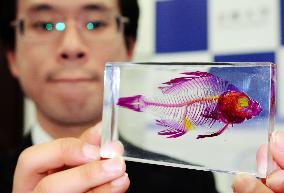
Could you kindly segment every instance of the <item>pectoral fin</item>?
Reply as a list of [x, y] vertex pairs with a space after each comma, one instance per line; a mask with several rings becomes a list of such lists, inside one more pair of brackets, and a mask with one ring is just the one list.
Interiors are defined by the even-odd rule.
[[183, 135], [187, 132], [187, 129], [185, 129], [184, 125], [180, 123], [176, 123], [176, 122], [168, 120], [156, 120], [156, 124], [160, 126], [161, 126], [168, 128], [157, 133], [160, 135], [164, 135], [168, 137], [166, 138], [175, 138], [179, 137]]

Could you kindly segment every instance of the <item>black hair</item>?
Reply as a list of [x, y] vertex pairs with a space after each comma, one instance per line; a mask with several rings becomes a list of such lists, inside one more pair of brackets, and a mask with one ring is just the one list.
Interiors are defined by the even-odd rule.
[[137, 37], [137, 33], [139, 14], [139, 8], [137, 0], [118, 0], [119, 2], [121, 14], [126, 17], [129, 18], [129, 23], [126, 24], [124, 31], [124, 35], [126, 43], [126, 45], [128, 48], [131, 40], [131, 39], [135, 41]]
[[[15, 49], [15, 29], [11, 26], [11, 22], [16, 19], [17, 5], [17, 0], [0, 0], [0, 57], [4, 55], [6, 51]], [[119, 5], [120, 9], [122, 15], [130, 19], [129, 20], [129, 21], [126, 25], [124, 31], [126, 46], [129, 47], [130, 42], [134, 40], [135, 41], [137, 36], [137, 32], [139, 13], [139, 8], [137, 0], [118, 0]]]

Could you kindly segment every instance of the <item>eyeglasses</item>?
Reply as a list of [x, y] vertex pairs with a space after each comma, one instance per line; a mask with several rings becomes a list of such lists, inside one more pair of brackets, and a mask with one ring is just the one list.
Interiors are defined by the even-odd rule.
[[48, 42], [56, 40], [66, 31], [68, 31], [68, 27], [74, 26], [79, 30], [79, 34], [89, 42], [102, 42], [112, 41], [119, 34], [123, 31], [125, 24], [129, 22], [129, 18], [119, 15], [112, 15], [92, 14], [88, 14], [80, 17], [74, 21], [67, 21], [63, 18], [58, 16], [42, 16], [30, 18], [29, 17], [13, 21], [11, 24], [14, 27], [24, 40], [32, 42]]

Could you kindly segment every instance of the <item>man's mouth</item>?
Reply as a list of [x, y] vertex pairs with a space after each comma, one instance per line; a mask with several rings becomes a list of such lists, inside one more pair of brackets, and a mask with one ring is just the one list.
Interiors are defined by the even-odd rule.
[[55, 74], [54, 74], [50, 76], [47, 78], [48, 82], [55, 83], [75, 83], [88, 82], [92, 82], [98, 80], [98, 77], [88, 73], [76, 72], [68, 73], [63, 72]]
[[67, 78], [62, 78], [50, 79], [49, 82], [54, 83], [74, 83], [87, 82], [91, 82], [96, 80], [94, 78], [78, 77], [77, 78], [71, 77], [65, 77]]

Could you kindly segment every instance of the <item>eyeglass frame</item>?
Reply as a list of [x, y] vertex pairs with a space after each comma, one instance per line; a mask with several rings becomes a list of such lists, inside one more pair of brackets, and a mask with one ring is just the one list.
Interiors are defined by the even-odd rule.
[[[19, 30], [20, 34], [23, 35], [24, 35], [25, 30], [24, 27], [25, 19], [23, 18], [19, 19], [17, 19], [11, 22], [10, 25], [12, 27], [16, 30]], [[120, 32], [123, 25], [121, 24], [128, 24], [130, 22], [128, 17], [126, 17], [122, 15], [116, 15], [114, 16], [115, 20], [115, 21], [117, 25], [117, 31]], [[64, 23], [65, 25], [65, 22], [61, 22], [59, 23]], [[66, 27], [64, 30], [61, 31], [65, 31]], [[59, 31], [61, 30], [56, 30]]]

